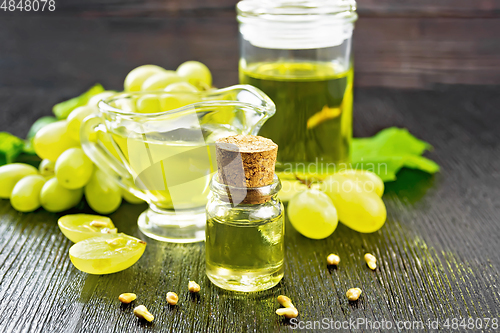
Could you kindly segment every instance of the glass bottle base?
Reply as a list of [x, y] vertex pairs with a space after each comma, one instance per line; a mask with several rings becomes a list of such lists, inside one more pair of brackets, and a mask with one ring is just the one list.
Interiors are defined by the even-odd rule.
[[207, 262], [206, 265], [206, 272], [207, 276], [213, 284], [223, 289], [241, 292], [253, 292], [266, 290], [272, 288], [280, 282], [284, 275], [283, 263], [277, 266], [260, 269], [237, 269], [226, 267], [217, 266]]
[[204, 206], [198, 209], [178, 211], [171, 211], [163, 210], [151, 206], [138, 217], [138, 226], [142, 233], [151, 238], [161, 241], [175, 243], [187, 243], [200, 242], [205, 240], [205, 232], [206, 216]]

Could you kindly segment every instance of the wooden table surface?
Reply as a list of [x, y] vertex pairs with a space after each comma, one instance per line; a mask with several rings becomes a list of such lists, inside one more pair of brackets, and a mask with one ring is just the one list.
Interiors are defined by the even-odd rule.
[[[147, 239], [137, 230], [136, 219], [146, 206], [125, 204], [110, 216], [121, 231], [149, 241], [145, 253], [137, 264], [122, 272], [103, 276], [88, 275], [74, 268], [67, 255], [71, 242], [60, 233], [56, 223], [59, 215], [40, 210], [29, 214], [15, 212], [7, 200], [0, 201], [0, 325], [7, 332], [254, 332], [291, 331], [292, 324], [273, 313], [278, 306], [276, 298], [280, 293], [290, 296], [300, 313], [299, 318], [305, 326], [307, 321], [320, 320], [348, 321], [360, 318], [372, 321], [392, 321], [394, 326], [392, 331], [409, 332], [413, 330], [395, 329], [398, 321], [438, 321], [443, 331], [450, 331], [453, 318], [483, 320], [483, 332], [493, 331], [492, 326], [484, 328], [485, 318], [499, 318], [500, 304], [499, 286], [500, 244], [500, 133], [498, 129], [500, 100], [499, 87], [442, 86], [432, 91], [410, 91], [381, 88], [365, 88], [356, 90], [355, 111], [355, 131], [358, 136], [370, 135], [389, 125], [405, 126], [417, 136], [432, 143], [435, 149], [427, 155], [442, 165], [442, 171], [434, 176], [406, 169], [399, 173], [397, 182], [388, 183], [384, 199], [388, 209], [388, 220], [381, 230], [372, 234], [360, 234], [340, 225], [333, 235], [324, 240], [311, 240], [300, 235], [287, 222], [285, 277], [279, 285], [269, 291], [249, 294], [228, 292], [214, 287], [205, 276], [204, 244], [174, 245]], [[140, 322], [132, 313], [132, 306], [122, 306], [116, 297], [123, 292], [135, 292], [139, 302], [146, 305], [156, 318], [152, 324]], [[12, 92], [0, 94], [1, 101], [9, 100], [8, 108], [20, 108], [20, 104], [37, 101], [42, 97], [34, 94], [29, 97]], [[364, 293], [358, 302], [349, 304], [345, 296], [346, 289], [359, 286]], [[369, 270], [362, 258], [365, 252], [372, 252], [380, 261], [376, 271]], [[338, 268], [328, 269], [324, 258], [331, 252], [340, 254], [341, 262]], [[186, 289], [188, 280], [196, 280], [201, 286], [200, 294], [192, 298]], [[165, 302], [165, 293], [172, 290], [179, 294], [179, 306], [171, 307]], [[75, 211], [91, 211], [84, 204]], [[422, 332], [436, 331], [425, 326]], [[363, 326], [357, 331], [371, 331]], [[449, 319], [450, 330], [445, 328]]]
[[[497, 1], [480, 0], [480, 10], [459, 11], [452, 1], [446, 1], [443, 18], [438, 15], [432, 1], [426, 1], [431, 9], [419, 11], [418, 2], [389, 18], [391, 0], [383, 1], [360, 1], [362, 17], [357, 26], [357, 87], [355, 91], [355, 136], [369, 136], [388, 126], [406, 127], [418, 137], [431, 143], [435, 150], [425, 155], [440, 164], [442, 171], [434, 176], [407, 169], [399, 172], [397, 182], [387, 183], [384, 198], [388, 211], [388, 220], [381, 230], [372, 234], [360, 234], [340, 225], [332, 236], [324, 240], [310, 240], [297, 233], [287, 221], [285, 277], [277, 287], [265, 292], [247, 294], [228, 292], [214, 287], [205, 276], [204, 244], [174, 245], [147, 239], [137, 230], [136, 219], [147, 206], [124, 204], [110, 217], [121, 231], [147, 240], [148, 244], [144, 255], [136, 265], [122, 272], [104, 276], [92, 276], [74, 269], [67, 252], [72, 244], [58, 231], [57, 220], [62, 214], [54, 214], [41, 210], [28, 214], [16, 212], [7, 200], [0, 200], [0, 332], [260, 332], [291, 331], [296, 326], [275, 314], [278, 294], [288, 295], [296, 305], [303, 328], [311, 321], [323, 321], [333, 326], [359, 320], [373, 323], [337, 330], [359, 332], [437, 332], [431, 325], [439, 324], [439, 332], [491, 332], [500, 319], [500, 93], [500, 86], [433, 85], [437, 82], [500, 83], [497, 29], [499, 22]], [[179, 7], [163, 18], [156, 11], [161, 2], [151, 0], [141, 13], [153, 16], [146, 19], [134, 17], [138, 1], [115, 1], [103, 12], [92, 6], [98, 1], [83, 2], [74, 0], [54, 13], [41, 15], [0, 13], [0, 129], [24, 137], [34, 119], [49, 114], [53, 104], [76, 95], [97, 81], [112, 89], [119, 89], [127, 70], [149, 61], [173, 69], [181, 62], [192, 58], [206, 62], [213, 71], [217, 86], [233, 85], [237, 79], [237, 33], [233, 6], [235, 1], [218, 0], [221, 10], [208, 6], [196, 11], [205, 1], [174, 1]], [[156, 318], [151, 324], [138, 321], [132, 313], [132, 306], [122, 306], [116, 297], [123, 292], [135, 292]], [[380, 261], [376, 271], [369, 270], [361, 257], [366, 252], [372, 252]], [[349, 303], [344, 294], [350, 287], [360, 287], [364, 293], [358, 302]], [[327, 268], [325, 258], [331, 252], [340, 254], [341, 262], [338, 268]], [[201, 286], [200, 294], [192, 298], [186, 289], [188, 280], [196, 280]], [[179, 306], [169, 307], [164, 296], [169, 290], [179, 293]], [[421, 90], [404, 90], [396, 88], [358, 87], [374, 84], [386, 86], [409, 86], [426, 88]], [[69, 212], [91, 212], [86, 203]], [[458, 326], [463, 318], [469, 325], [469, 317], [475, 323], [471, 326]], [[391, 322], [392, 329], [376, 328], [384, 322]], [[76, 15], [78, 5], [88, 8]]]

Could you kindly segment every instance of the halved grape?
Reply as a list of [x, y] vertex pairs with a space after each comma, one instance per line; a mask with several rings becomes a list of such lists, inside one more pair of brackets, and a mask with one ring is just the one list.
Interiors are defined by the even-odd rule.
[[70, 240], [75, 243], [93, 237], [99, 236], [103, 234], [116, 234], [117, 230], [110, 218], [104, 216], [84, 214], [72, 214], [70, 215], [66, 215], [58, 219], [58, 225], [62, 233]]
[[387, 214], [385, 205], [381, 198], [374, 192], [366, 192], [353, 180], [339, 175], [335, 175], [325, 180], [322, 186], [322, 190], [330, 197], [338, 211], [339, 220], [348, 227], [359, 232], [366, 233], [374, 232], [380, 229], [384, 224], [386, 220]]
[[173, 71], [165, 71], [167, 70], [154, 74], [145, 80], [141, 88], [142, 91], [152, 91], [161, 90], [173, 83], [183, 81], [183, 79]]
[[96, 169], [89, 182], [85, 187], [85, 193], [86, 201], [93, 210], [101, 214], [108, 214], [114, 212], [120, 206], [122, 198], [121, 189], [116, 182], [102, 171], [98, 169]]
[[85, 106], [78, 107], [71, 112], [67, 119], [68, 124], [67, 127], [68, 134], [75, 140], [79, 142], [80, 140], [80, 130], [81, 124], [86, 117], [94, 113], [97, 113], [98, 111], [97, 107], [87, 105]]
[[59, 184], [58, 180], [54, 177], [46, 181], [41, 190], [40, 195], [40, 200], [42, 207], [46, 210], [50, 212], [61, 212], [69, 209], [75, 206], [79, 203], [82, 198], [83, 194], [83, 189], [78, 189], [72, 190], [64, 187]]
[[48, 159], [55, 162], [60, 155], [65, 151], [70, 148], [79, 146], [79, 142], [73, 139], [69, 134], [67, 130], [67, 120], [62, 120], [46, 125], [36, 133], [33, 141], [36, 154], [43, 159]]
[[361, 170], [351, 169], [349, 170], [344, 170], [337, 173], [337, 174], [348, 178], [353, 180], [366, 192], [374, 192], [380, 197], [382, 197], [384, 190], [384, 183], [382, 179], [376, 174], [370, 171], [366, 170]]
[[69, 251], [70, 259], [76, 268], [84, 272], [91, 274], [109, 274], [125, 270], [137, 262], [141, 257], [146, 247], [146, 242], [122, 233], [117, 234], [108, 234], [83, 240], [73, 245]]
[[11, 195], [10, 200], [12, 207], [18, 211], [23, 212], [29, 212], [33, 211], [37, 209], [41, 206], [40, 201], [40, 193], [42, 188], [46, 181], [46, 178], [40, 175], [30, 175], [23, 178], [19, 181], [15, 185]]
[[70, 148], [60, 155], [55, 164], [55, 174], [60, 184], [69, 189], [76, 189], [84, 187], [89, 181], [93, 173], [94, 167], [93, 163], [86, 155], [81, 148]]
[[322, 239], [331, 235], [335, 230], [338, 224], [338, 220], [337, 211], [330, 198], [322, 192], [314, 189], [307, 189], [293, 196], [289, 203], [287, 210], [289, 219], [291, 223], [297, 231], [306, 237], [314, 239]]
[[159, 72], [166, 71], [162, 67], [154, 65], [143, 65], [136, 68], [129, 72], [125, 79], [124, 84], [124, 90], [132, 92], [135, 91], [140, 91], [141, 87], [145, 80], [154, 74]]
[[23, 178], [29, 175], [34, 175], [38, 174], [38, 170], [34, 167], [30, 165], [21, 163], [12, 163], [6, 165], [0, 166], [0, 197], [5, 199], [10, 198], [13, 189], [17, 182]]
[[203, 90], [206, 90], [210, 88], [212, 84], [212, 76], [210, 71], [207, 66], [200, 62], [196, 61], [187, 61], [180, 65], [177, 69], [177, 74], [186, 80], [193, 85]]
[[41, 175], [47, 178], [49, 178], [55, 175], [55, 170], [54, 172], [55, 166], [55, 162], [47, 159], [44, 159], [40, 162], [39, 167], [39, 171]]

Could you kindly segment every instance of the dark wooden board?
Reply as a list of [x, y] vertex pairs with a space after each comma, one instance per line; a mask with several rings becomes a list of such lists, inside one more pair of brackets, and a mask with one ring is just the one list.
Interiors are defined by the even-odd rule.
[[[290, 323], [275, 315], [277, 294], [289, 295], [300, 311], [300, 321], [329, 319], [342, 320], [356, 319], [402, 321], [440, 321], [442, 331], [466, 331], [443, 328], [447, 319], [459, 318], [499, 318], [500, 314], [500, 207], [499, 86], [440, 86], [435, 83], [500, 84], [499, 0], [452, 0], [440, 1], [360, 0], [354, 43], [355, 50], [356, 86], [425, 87], [433, 90], [415, 91], [375, 88], [358, 88], [355, 99], [355, 135], [368, 136], [387, 126], [401, 126], [434, 145], [435, 150], [427, 155], [442, 165], [442, 173], [432, 176], [409, 170], [401, 171], [396, 182], [389, 183], [384, 198], [388, 208], [388, 222], [378, 233], [367, 235], [356, 233], [341, 225], [327, 240], [313, 241], [300, 236], [287, 222], [286, 245], [287, 258], [285, 279], [271, 291], [247, 295], [228, 292], [213, 287], [204, 275], [204, 244], [180, 245], [164, 244], [149, 240], [145, 254], [135, 266], [123, 272], [107, 276], [91, 276], [74, 269], [67, 255], [71, 243], [63, 237], [55, 224], [59, 215], [40, 210], [31, 214], [16, 213], [5, 199], [0, 202], [0, 332], [187, 332], [292, 331]], [[188, 58], [203, 61], [212, 69], [217, 87], [237, 83], [238, 33], [233, 0], [140, 1], [136, 0], [58, 0], [56, 13], [0, 13], [0, 129], [24, 137], [34, 119], [49, 114], [53, 104], [76, 95], [97, 81], [109, 89], [120, 89], [126, 72], [143, 63], [156, 63], [172, 70]], [[119, 230], [142, 238], [135, 221], [146, 206], [124, 204], [111, 216]], [[132, 314], [132, 307], [119, 305], [117, 297], [123, 291], [134, 291], [157, 318], [153, 324], [140, 323]], [[367, 250], [379, 257], [379, 268], [374, 273], [367, 268], [361, 257]], [[349, 304], [344, 295], [347, 288], [359, 286], [364, 292], [360, 302]], [[338, 269], [327, 269], [324, 257], [334, 251], [343, 258]], [[179, 307], [168, 307], [164, 295], [171, 289], [180, 295]], [[203, 287], [199, 297], [188, 296], [187, 283], [192, 278]], [[76, 211], [91, 212], [84, 203]], [[409, 332], [417, 330], [393, 329], [389, 332]], [[471, 331], [492, 331], [491, 327]]]
[[[171, 0], [167, 1], [159, 0], [67, 0], [56, 5], [59, 11], [82, 13], [86, 14], [99, 12], [108, 15], [120, 15], [124, 13], [134, 16], [144, 14], [155, 15], [169, 13], [186, 15], [194, 12], [221, 11], [232, 11], [239, 0]], [[364, 16], [372, 15], [381, 16], [436, 16], [441, 17], [445, 16], [458, 17], [484, 17], [497, 15], [500, 8], [500, 0], [478, 0], [474, 1], [464, 0], [442, 0], [438, 2], [431, 0], [357, 0], [357, 10]]]
[[[154, 63], [174, 70], [182, 61], [193, 58], [205, 61], [216, 75], [216, 84], [223, 87], [237, 80], [238, 46], [238, 31], [235, 9], [236, 0], [177, 0], [173, 1], [153, 0], [69, 0], [57, 2], [56, 11], [39, 13], [27, 12], [0, 12], [0, 86], [74, 87], [78, 91], [97, 80], [112, 88], [121, 87], [125, 73], [134, 67], [146, 63]], [[375, 1], [361, 0], [358, 4], [359, 19], [356, 24], [354, 39], [354, 54], [356, 70], [355, 80], [356, 86], [377, 86], [419, 88], [428, 88], [437, 83], [452, 84], [500, 84], [500, 0], [448, 0], [444, 1], [394, 0]]]
[[[443, 328], [447, 319], [460, 318], [500, 318], [499, 276], [500, 256], [500, 133], [498, 129], [500, 100], [499, 87], [441, 86], [432, 91], [415, 91], [375, 88], [356, 89], [355, 99], [355, 132], [357, 136], [372, 135], [383, 127], [395, 125], [405, 127], [434, 146], [434, 150], [426, 155], [442, 165], [442, 172], [434, 176], [411, 170], [400, 171], [397, 182], [388, 183], [384, 197], [388, 210], [388, 221], [381, 230], [373, 234], [359, 234], [341, 225], [330, 238], [318, 241], [304, 238], [286, 223], [286, 276], [278, 286], [266, 292], [247, 294], [227, 292], [212, 286], [204, 274], [204, 244], [174, 245], [149, 240], [145, 254], [136, 265], [122, 272], [105, 276], [87, 275], [74, 268], [67, 255], [71, 244], [59, 231], [56, 222], [60, 214], [52, 214], [42, 210], [29, 214], [15, 212], [6, 200], [0, 200], [0, 325], [2, 332], [267, 332], [292, 331], [291, 323], [274, 314], [279, 293], [290, 296], [299, 310], [301, 321], [364, 319], [374, 321], [418, 321], [439, 320], [443, 332], [466, 331]], [[5, 111], [1, 113], [0, 130], [11, 130], [18, 134], [25, 132], [31, 120], [42, 114], [63, 93], [53, 90], [20, 90], [1, 88], [0, 97]], [[146, 239], [139, 233], [135, 221], [146, 205], [123, 204], [111, 217], [121, 231]], [[138, 321], [132, 313], [132, 306], [122, 306], [116, 297], [123, 292], [135, 292], [138, 296], [137, 304], [144, 303], [157, 319], [151, 324]], [[368, 250], [380, 260], [378, 269], [371, 272], [361, 258]], [[359, 302], [349, 303], [345, 296], [346, 289], [357, 286], [364, 290]], [[341, 262], [338, 268], [327, 268], [325, 258], [331, 251], [340, 254]], [[199, 296], [191, 297], [186, 289], [188, 280], [198, 281], [202, 288]], [[165, 293], [172, 290], [179, 294], [179, 306], [171, 307], [166, 304]], [[426, 326], [421, 330], [414, 329], [370, 330], [363, 326], [358, 330], [345, 331], [433, 332]], [[84, 204], [74, 211], [90, 212]], [[494, 331], [491, 327], [471, 331]]]

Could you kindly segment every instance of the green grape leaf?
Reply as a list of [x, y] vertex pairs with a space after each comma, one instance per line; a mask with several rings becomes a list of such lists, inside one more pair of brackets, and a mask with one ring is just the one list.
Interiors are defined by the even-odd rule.
[[418, 139], [411, 134], [405, 129], [391, 127], [381, 131], [374, 136], [369, 138], [354, 138], [352, 142], [352, 156], [351, 161], [353, 168], [369, 170], [375, 172], [381, 177], [383, 181], [395, 181], [397, 172], [402, 168], [406, 167], [420, 170], [425, 172], [432, 173], [438, 172], [440, 169], [438, 164], [431, 160], [421, 156], [426, 150], [431, 150], [432, 146], [428, 143]]
[[33, 145], [33, 139], [36, 134], [40, 129], [49, 124], [56, 122], [58, 120], [54, 117], [50, 116], [44, 116], [35, 121], [32, 125], [27, 135], [27, 136], [24, 148], [23, 147], [23, 152], [29, 154], [35, 154], [34, 148]]
[[15, 158], [22, 152], [24, 145], [24, 140], [21, 139], [9, 133], [5, 132], [0, 132], [0, 166], [6, 164], [14, 162]]
[[96, 84], [86, 92], [79, 96], [57, 104], [53, 108], [53, 112], [57, 119], [66, 119], [71, 112], [76, 108], [80, 106], [86, 105], [91, 97], [96, 95], [105, 91], [101, 84]]

